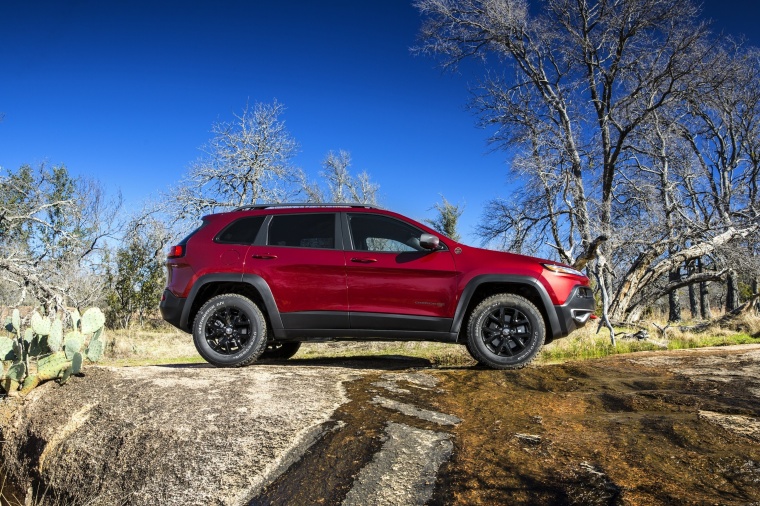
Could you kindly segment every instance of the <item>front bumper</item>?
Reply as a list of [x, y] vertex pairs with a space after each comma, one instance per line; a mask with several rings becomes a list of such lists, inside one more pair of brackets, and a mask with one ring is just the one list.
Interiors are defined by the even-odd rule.
[[160, 304], [160, 309], [163, 319], [181, 330], [186, 330], [181, 327], [181, 317], [187, 299], [177, 297], [169, 290], [164, 290]]
[[554, 306], [560, 325], [559, 334], [555, 333], [554, 337], [565, 337], [573, 331], [584, 326], [593, 314], [596, 308], [596, 303], [591, 288], [584, 286], [577, 286], [572, 291], [565, 304]]

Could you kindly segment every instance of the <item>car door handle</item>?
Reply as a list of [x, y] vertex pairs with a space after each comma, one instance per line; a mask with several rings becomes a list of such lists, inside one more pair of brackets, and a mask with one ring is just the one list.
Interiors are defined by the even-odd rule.
[[277, 257], [276, 255], [262, 254], [256, 254], [252, 256], [252, 258], [257, 259], [276, 259]]
[[377, 260], [373, 258], [352, 258], [351, 260], [352, 262], [361, 263], [372, 263], [377, 262]]

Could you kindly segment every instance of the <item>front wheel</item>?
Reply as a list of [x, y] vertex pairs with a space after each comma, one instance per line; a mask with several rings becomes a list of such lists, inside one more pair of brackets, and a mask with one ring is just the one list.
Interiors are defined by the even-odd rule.
[[259, 308], [249, 299], [239, 294], [223, 294], [210, 299], [201, 307], [194, 321], [193, 332], [194, 343], [200, 355], [211, 364], [220, 367], [235, 367], [248, 365], [256, 360], [264, 351], [267, 341], [265, 320]]
[[477, 361], [494, 369], [519, 369], [530, 363], [537, 355], [544, 343], [546, 331], [543, 318], [539, 310], [528, 300], [515, 294], [497, 294], [482, 301], [471, 314], [468, 330], [468, 350]]

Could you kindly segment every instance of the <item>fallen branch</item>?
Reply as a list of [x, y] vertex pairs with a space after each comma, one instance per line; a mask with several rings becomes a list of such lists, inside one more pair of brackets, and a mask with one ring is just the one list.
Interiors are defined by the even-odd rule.
[[706, 331], [713, 326], [727, 327], [736, 319], [753, 309], [756, 301], [760, 300], [760, 293], [755, 293], [743, 304], [734, 310], [721, 316], [693, 326], [682, 326], [678, 327], [680, 331], [698, 333]]

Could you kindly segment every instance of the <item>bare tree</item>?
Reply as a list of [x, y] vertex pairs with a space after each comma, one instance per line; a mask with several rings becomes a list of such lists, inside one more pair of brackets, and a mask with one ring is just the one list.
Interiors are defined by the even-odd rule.
[[367, 172], [362, 172], [357, 176], [352, 176], [349, 170], [351, 163], [351, 157], [349, 152], [340, 149], [337, 153], [330, 151], [323, 161], [323, 169], [319, 174], [322, 179], [322, 184], [310, 181], [302, 171], [300, 177], [302, 191], [310, 202], [333, 202], [338, 203], [349, 202], [367, 204], [377, 204], [377, 194], [379, 186], [372, 182]]
[[[517, 249], [550, 247], [559, 258], [580, 268], [588, 266], [604, 299], [605, 319], [636, 318], [646, 298], [670, 294], [675, 305], [678, 288], [716, 278], [714, 273], [681, 274], [684, 263], [713, 253], [716, 248], [742, 240], [757, 231], [757, 213], [739, 204], [748, 200], [731, 198], [730, 210], [721, 215], [715, 203], [705, 203], [706, 175], [696, 170], [684, 132], [683, 125], [698, 117], [690, 106], [722, 89], [734, 78], [737, 90], [755, 78], [743, 75], [738, 50], [722, 49], [699, 19], [699, 10], [690, 0], [549, 0], [534, 3], [539, 9], [531, 11], [526, 0], [419, 0], [416, 4], [424, 17], [419, 52], [442, 55], [444, 66], [455, 66], [464, 59], [479, 58], [490, 68], [473, 104], [484, 125], [496, 129], [491, 141], [516, 153], [511, 170], [523, 181], [514, 195], [489, 204], [480, 231], [486, 241], [500, 237]], [[716, 150], [699, 142], [700, 149]]]
[[213, 137], [203, 149], [205, 155], [193, 164], [186, 175], [170, 193], [169, 200], [172, 204], [172, 212], [175, 216], [195, 220], [204, 214], [223, 209], [261, 202], [284, 202], [297, 192], [298, 170], [291, 164], [298, 145], [285, 128], [285, 123], [280, 119], [285, 107], [276, 101], [271, 104], [256, 103], [252, 108], [247, 106], [240, 115], [235, 115], [235, 121], [215, 123], [212, 128]]
[[3, 292], [6, 298], [1, 303], [5, 305], [42, 304], [51, 312], [68, 306], [83, 307], [101, 302], [104, 283], [102, 257], [105, 238], [113, 236], [117, 229], [116, 215], [120, 206], [120, 198], [110, 202], [97, 182], [72, 177], [64, 166], [49, 168], [43, 165], [36, 168], [25, 166], [14, 172], [0, 169], [0, 234], [4, 238], [0, 243], [0, 279], [5, 286]]

